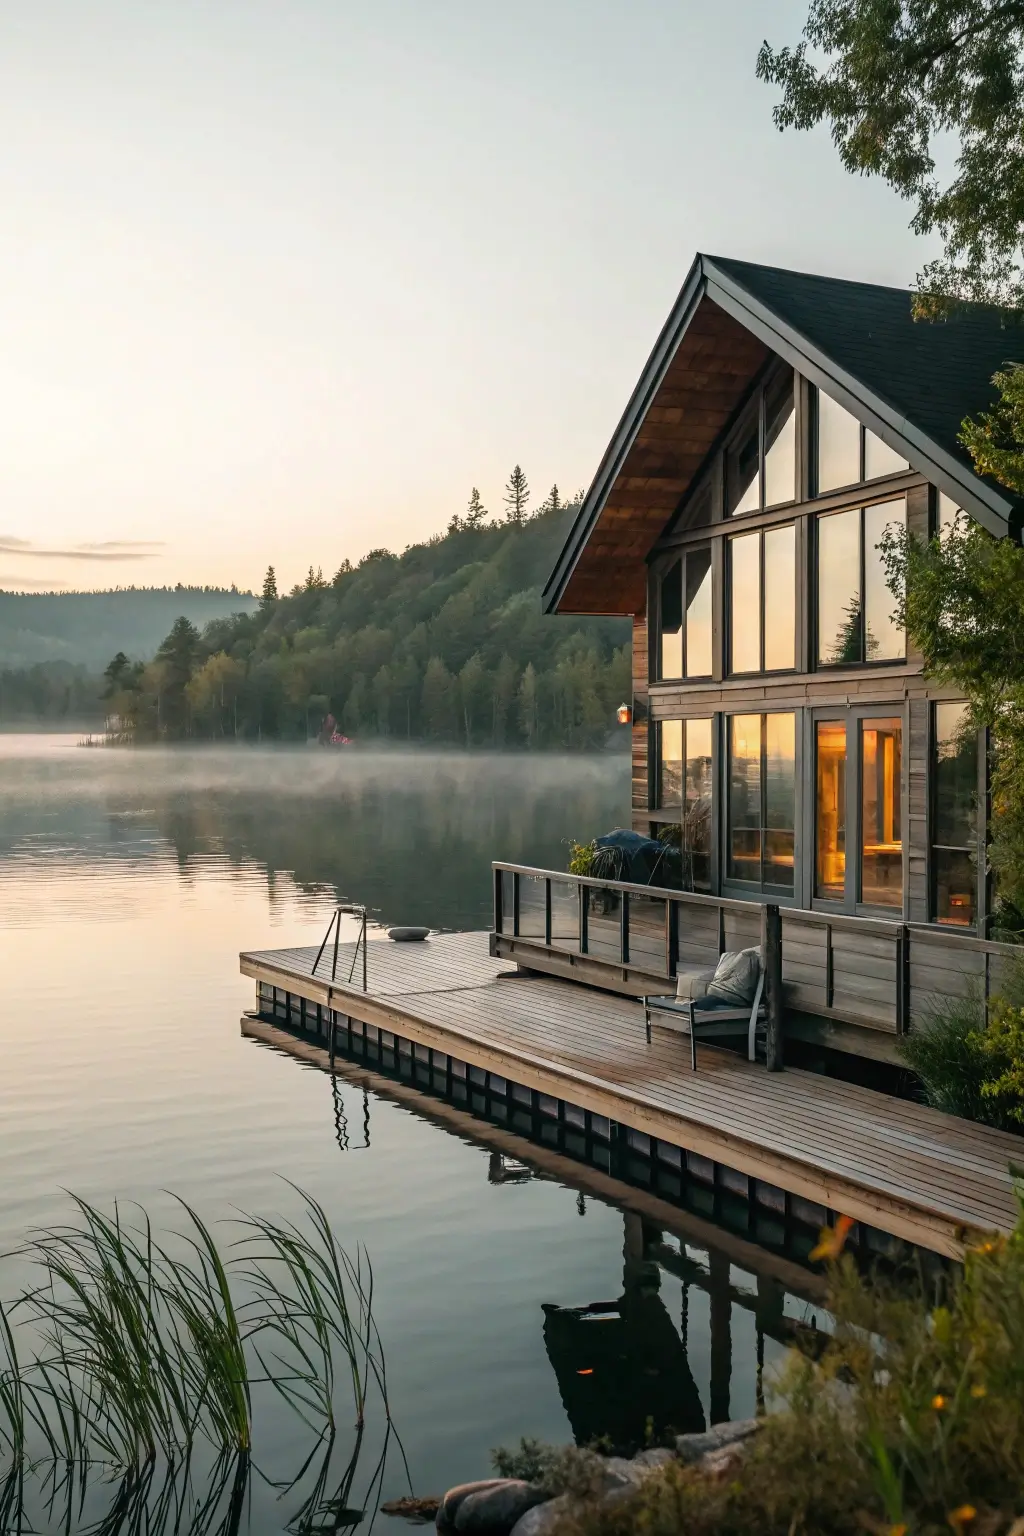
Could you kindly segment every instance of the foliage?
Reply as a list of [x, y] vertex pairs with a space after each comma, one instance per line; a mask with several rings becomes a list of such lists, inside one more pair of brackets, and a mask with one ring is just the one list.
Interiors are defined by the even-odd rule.
[[529, 501], [530, 493], [526, 477], [519, 464], [515, 464], [505, 491], [504, 499], [507, 511], [507, 519], [512, 525], [521, 526], [526, 519], [526, 507]]
[[989, 475], [1020, 495], [1024, 495], [1024, 377], [1024, 364], [1017, 363], [995, 373], [992, 383], [999, 389], [999, 398], [991, 412], [982, 414], [978, 421], [967, 420], [959, 437], [969, 452], [979, 473]]
[[374, 549], [355, 566], [344, 560], [329, 584], [312, 568], [306, 583], [287, 596], [261, 602], [258, 611], [215, 621], [200, 635], [178, 623], [149, 664], [112, 662], [108, 668], [109, 714], [136, 740], [195, 738], [292, 739], [330, 733], [330, 721], [348, 735], [476, 746], [591, 747], [603, 744], [612, 731], [615, 706], [630, 684], [628, 622], [593, 618], [570, 623], [540, 614], [540, 591], [578, 506], [558, 503], [519, 524], [461, 520], [446, 535], [409, 548], [401, 555]]
[[575, 875], [584, 876], [590, 875], [597, 852], [597, 844], [595, 840], [585, 844], [571, 842], [568, 872]]
[[[891, 1282], [859, 1274], [850, 1258], [839, 1256], [829, 1267], [829, 1308], [836, 1321], [834, 1336], [819, 1362], [793, 1356], [773, 1389], [773, 1407], [743, 1457], [724, 1474], [708, 1475], [699, 1466], [671, 1465], [645, 1479], [634, 1497], [617, 1504], [585, 1503], [559, 1527], [593, 1536], [848, 1536], [867, 1531], [883, 1536], [934, 1536], [951, 1530], [1019, 1536], [1024, 1497], [1024, 1216], [1010, 1236], [992, 1237], [967, 1253], [962, 1272], [953, 1271], [941, 1287], [921, 1277]], [[838, 1248], [831, 1232], [823, 1248]]]
[[898, 617], [913, 645], [921, 651], [928, 675], [957, 689], [969, 704], [965, 730], [989, 729], [993, 746], [991, 856], [1002, 899], [1016, 907], [1024, 905], [1024, 592], [1024, 550], [1011, 539], [996, 540], [964, 517], [941, 539], [924, 542], [903, 531], [886, 530], [881, 546], [890, 589], [896, 598]]
[[978, 1047], [988, 1075], [981, 1086], [981, 1096], [998, 1108], [998, 1123], [1009, 1123], [1018, 1129], [1024, 1121], [1024, 1008], [1013, 1005], [1001, 998], [992, 1009], [987, 1029], [981, 1032]]
[[[795, 48], [763, 45], [757, 63], [757, 76], [784, 91], [773, 115], [778, 128], [808, 129], [827, 122], [843, 163], [849, 171], [883, 176], [900, 195], [916, 205], [911, 227], [920, 234], [938, 233], [944, 254], [920, 273], [914, 310], [923, 319], [943, 319], [953, 305], [967, 301], [997, 303], [1010, 310], [1024, 311], [1024, 0], [812, 0], [802, 40]], [[994, 375], [1000, 397], [992, 413], [965, 423], [961, 438], [980, 472], [1019, 492], [1024, 486], [1024, 371], [1018, 363]], [[955, 169], [947, 178], [941, 174], [946, 139], [955, 144]]]
[[278, 592], [275, 568], [270, 564], [266, 572], [262, 588], [260, 601], [263, 608], [267, 608], [278, 600]]
[[6, 668], [0, 671], [0, 723], [21, 721], [72, 722], [101, 721], [103, 714], [103, 680], [84, 667], [65, 661], [50, 661], [23, 668]]
[[913, 1030], [896, 1043], [900, 1057], [920, 1078], [927, 1102], [937, 1109], [980, 1123], [1000, 1124], [997, 1108], [986, 1099], [983, 1091], [988, 1067], [980, 1047], [985, 1025], [985, 1008], [981, 998], [969, 997], [946, 1002], [925, 1019], [916, 1020]]
[[[71, 1465], [97, 1459], [111, 1467], [132, 1468], [159, 1455], [171, 1463], [201, 1440], [219, 1452], [248, 1454], [251, 1449], [254, 1387], [272, 1388], [316, 1433], [334, 1432], [336, 1410], [336, 1361], [344, 1358], [357, 1425], [362, 1425], [369, 1389], [375, 1384], [387, 1406], [384, 1364], [372, 1315], [372, 1274], [364, 1254], [353, 1259], [340, 1247], [319, 1204], [303, 1195], [310, 1228], [253, 1217], [240, 1218], [236, 1257], [225, 1259], [199, 1213], [181, 1201], [189, 1225], [177, 1240], [159, 1242], [145, 1213], [134, 1227], [77, 1198], [78, 1224], [37, 1233], [23, 1253], [40, 1270], [40, 1281], [0, 1312], [0, 1458], [20, 1463], [34, 1439], [45, 1457]], [[26, 1359], [17, 1348], [22, 1333], [35, 1345]]]

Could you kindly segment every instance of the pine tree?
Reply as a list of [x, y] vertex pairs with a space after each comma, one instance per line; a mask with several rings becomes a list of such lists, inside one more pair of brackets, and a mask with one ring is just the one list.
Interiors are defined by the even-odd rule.
[[540, 508], [540, 513], [557, 513], [564, 509], [565, 504], [561, 498], [557, 484], [553, 484], [548, 496]]
[[519, 464], [515, 464], [505, 491], [504, 500], [507, 510], [507, 522], [520, 527], [526, 521], [526, 509], [530, 494], [526, 477]]
[[519, 726], [528, 746], [533, 746], [536, 740], [539, 722], [539, 708], [537, 674], [531, 662], [524, 671], [519, 688]]
[[473, 486], [464, 521], [464, 526], [472, 528], [479, 527], [489, 514], [488, 509], [483, 505], [478, 488]]
[[278, 600], [278, 592], [275, 568], [269, 565], [264, 579], [261, 597], [261, 607], [267, 608]]

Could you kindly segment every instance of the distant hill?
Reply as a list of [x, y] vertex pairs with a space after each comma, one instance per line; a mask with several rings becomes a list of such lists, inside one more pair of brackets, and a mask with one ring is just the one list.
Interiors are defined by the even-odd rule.
[[228, 589], [182, 586], [170, 588], [133, 588], [81, 593], [19, 593], [0, 591], [0, 669], [22, 669], [44, 662], [66, 661], [99, 674], [115, 652], [122, 651], [134, 658], [149, 660], [177, 617], [184, 615], [200, 629], [213, 620], [255, 611], [259, 603], [251, 593]]

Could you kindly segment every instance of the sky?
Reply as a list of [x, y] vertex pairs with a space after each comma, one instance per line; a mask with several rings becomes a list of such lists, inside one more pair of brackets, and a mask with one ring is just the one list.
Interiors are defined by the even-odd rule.
[[933, 251], [907, 230], [911, 209], [884, 186], [843, 172], [826, 131], [780, 135], [770, 120], [775, 93], [754, 78], [759, 44], [797, 41], [807, 4], [774, 0], [362, 0], [0, 0], [0, 588], [34, 590], [184, 582], [258, 587], [271, 562], [282, 586], [383, 545], [398, 551], [443, 529], [476, 487], [496, 515], [512, 465], [521, 463], [537, 506], [555, 482], [565, 495], [587, 486], [696, 250], [865, 280], [907, 285]]

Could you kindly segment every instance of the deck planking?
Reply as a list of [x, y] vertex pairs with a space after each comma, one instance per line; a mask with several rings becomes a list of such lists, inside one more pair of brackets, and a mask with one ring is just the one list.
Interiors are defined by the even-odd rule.
[[355, 946], [339, 947], [336, 982], [330, 982], [331, 952], [325, 951], [314, 979], [315, 946], [244, 953], [240, 961], [243, 973], [397, 1033], [720, 1162], [926, 1247], [957, 1257], [978, 1233], [1012, 1227], [1018, 1210], [1009, 1166], [1022, 1158], [1020, 1138], [867, 1089], [794, 1068], [775, 1075], [731, 1052], [700, 1046], [698, 1073], [690, 1072], [688, 1041], [655, 1019], [652, 1045], [645, 1043], [642, 1008], [632, 999], [550, 976], [517, 974], [515, 965], [490, 957], [487, 933], [437, 935], [422, 944], [370, 943], [367, 994], [361, 991], [361, 959], [348, 982]]

